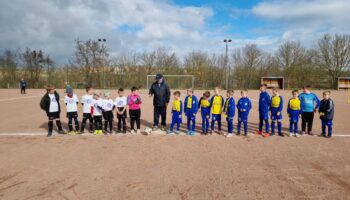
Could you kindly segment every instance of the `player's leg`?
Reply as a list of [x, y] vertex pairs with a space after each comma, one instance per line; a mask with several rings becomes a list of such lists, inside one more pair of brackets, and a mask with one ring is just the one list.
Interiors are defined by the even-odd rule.
[[312, 134], [312, 129], [314, 117], [314, 112], [310, 112], [309, 114], [308, 123], [308, 133], [311, 134]]
[[137, 110], [136, 111], [136, 117], [135, 121], [136, 119], [136, 124], [138, 132], [140, 132], [141, 124], [141, 118], [140, 120], [141, 116], [141, 109]]
[[306, 111], [305, 113], [304, 111], [302, 114], [302, 134], [304, 134], [306, 130], [307, 115]]
[[122, 116], [118, 114], [117, 115], [117, 131], [120, 132], [121, 132], [122, 120]]
[[156, 106], [154, 106], [154, 121], [153, 125], [154, 127], [158, 127], [159, 121], [160, 111], [160, 107]]
[[164, 107], [161, 107], [161, 124], [163, 130], [166, 126], [166, 109], [167, 111], [166, 106], [162, 106]]
[[322, 131], [321, 136], [326, 136], [326, 129], [327, 123], [325, 119], [322, 119], [321, 121], [322, 127]]
[[192, 126], [191, 131], [195, 132], [196, 122], [196, 118], [197, 117], [193, 116], [193, 113], [191, 118], [192, 124]]
[[86, 113], [83, 113], [83, 116], [81, 126], [81, 132], [84, 132], [85, 127], [86, 123], [86, 122], [88, 118]]
[[327, 120], [328, 132], [327, 138], [328, 136], [329, 138], [332, 137], [332, 131], [333, 121], [331, 120]]
[[[221, 120], [221, 115], [218, 115], [217, 118], [218, 127], [218, 131], [221, 132], [221, 122], [222, 118]], [[220, 134], [221, 134], [221, 133], [220, 132]]]
[[48, 132], [47, 136], [49, 137], [52, 136], [53, 128], [53, 117], [50, 117], [49, 115], [48, 126]]
[[262, 133], [263, 125], [263, 118], [262, 113], [259, 113], [259, 132], [257, 133], [261, 134]]
[[130, 120], [130, 125], [131, 131], [133, 134], [135, 130], [134, 129], [135, 119], [135, 115], [134, 110], [130, 110], [129, 112]]
[[79, 131], [79, 124], [78, 120], [78, 116], [77, 113], [74, 117], [75, 130], [78, 131]]
[[68, 124], [69, 132], [72, 132], [73, 131], [73, 127], [72, 122], [73, 118], [71, 114], [69, 113], [67, 113], [68, 120]]

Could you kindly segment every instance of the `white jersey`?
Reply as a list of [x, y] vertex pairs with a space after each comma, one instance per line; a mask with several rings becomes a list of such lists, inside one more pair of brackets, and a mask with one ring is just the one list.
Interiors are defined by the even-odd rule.
[[49, 94], [50, 99], [50, 103], [49, 112], [58, 112], [59, 110], [59, 108], [57, 100], [55, 96], [55, 94]]
[[115, 106], [120, 108], [121, 107], [125, 107], [127, 104], [127, 97], [123, 96], [121, 97], [117, 97], [114, 102], [114, 104]]
[[112, 99], [104, 99], [103, 102], [103, 107], [102, 107], [104, 111], [112, 111], [113, 109], [114, 103]]
[[103, 100], [101, 99], [95, 100], [94, 98], [93, 105], [94, 109], [93, 110], [93, 115], [96, 116], [100, 116], [102, 115], [102, 111], [103, 110], [99, 109], [103, 107]]
[[93, 95], [91, 95], [85, 94], [87, 95], [83, 95], [81, 101], [83, 104], [83, 113], [89, 113], [91, 112], [91, 108], [93, 105]]
[[72, 97], [68, 97], [66, 94], [64, 101], [64, 102], [66, 105], [67, 112], [76, 112], [78, 111], [77, 104], [79, 101], [77, 95], [73, 94], [73, 96]]

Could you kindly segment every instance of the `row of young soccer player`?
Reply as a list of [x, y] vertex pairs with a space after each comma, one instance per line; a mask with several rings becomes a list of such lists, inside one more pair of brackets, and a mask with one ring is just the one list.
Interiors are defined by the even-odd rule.
[[[106, 91], [103, 95], [100, 91], [95, 91], [90, 87], [86, 87], [86, 94], [81, 97], [81, 102], [83, 109], [83, 113], [81, 126], [79, 126], [78, 115], [78, 109], [79, 99], [76, 94], [74, 94], [72, 88], [68, 87], [65, 92], [64, 102], [66, 107], [68, 122], [68, 134], [83, 134], [84, 132], [87, 121], [89, 121], [89, 132], [99, 135], [103, 133], [103, 127], [106, 134], [107, 133], [113, 134], [113, 127], [114, 109], [117, 109], [116, 113], [118, 121], [118, 133], [126, 133], [126, 127], [127, 107], [129, 107], [130, 125], [131, 133], [141, 133], [140, 129], [141, 123], [140, 119], [141, 115], [141, 107], [142, 101], [140, 96], [136, 87], [131, 88], [131, 93], [126, 97], [122, 88], [118, 89], [118, 97], [114, 100], [110, 98], [110, 93]], [[47, 92], [43, 97], [40, 103], [41, 108], [45, 111], [49, 119], [48, 126], [48, 136], [52, 136], [53, 126], [53, 122], [55, 119], [60, 134], [65, 134], [60, 121], [60, 117], [61, 107], [59, 101], [59, 95], [53, 86], [49, 85], [47, 88]], [[73, 126], [73, 121], [74, 123], [74, 129]], [[135, 122], [136, 124], [136, 130], [135, 127]]]
[[[83, 114], [81, 126], [79, 126], [78, 115], [78, 108], [79, 100], [76, 94], [73, 93], [73, 89], [68, 87], [64, 99], [67, 112], [69, 134], [80, 134], [84, 133], [86, 122], [89, 121], [89, 132], [96, 134], [103, 134], [103, 126], [105, 133], [113, 133], [113, 125], [114, 111], [115, 107], [118, 121], [118, 133], [126, 133], [126, 117], [127, 107], [129, 107], [130, 125], [131, 133], [141, 133], [140, 128], [141, 106], [142, 102], [137, 87], [131, 88], [131, 94], [126, 97], [122, 88], [118, 89], [118, 96], [115, 100], [111, 100], [109, 92], [104, 92], [104, 100], [100, 91], [95, 91], [90, 87], [86, 87], [86, 93], [81, 99], [81, 103], [83, 107]], [[187, 90], [187, 95], [183, 104], [180, 98], [181, 94], [179, 91], [174, 92], [174, 100], [172, 103], [172, 119], [170, 127], [167, 132], [168, 134], [179, 133], [182, 120], [183, 110], [187, 119], [187, 135], [194, 135], [196, 132], [196, 116], [198, 111], [201, 110], [202, 126], [202, 134], [213, 133], [216, 122], [220, 134], [222, 134], [221, 128], [222, 114], [226, 120], [228, 129], [225, 137], [232, 137], [234, 129], [233, 122], [237, 109], [238, 116], [237, 131], [238, 136], [241, 132], [242, 123], [244, 128], [244, 135], [248, 135], [248, 121], [249, 113], [252, 107], [251, 101], [247, 95], [247, 90], [241, 90], [241, 97], [236, 104], [233, 97], [234, 91], [228, 89], [226, 101], [220, 94], [220, 88], [216, 87], [214, 91], [214, 95], [210, 98], [210, 92], [206, 91], [198, 101], [191, 88]], [[308, 126], [308, 134], [312, 135], [312, 124], [314, 114], [318, 108], [322, 122], [322, 136], [326, 136], [326, 127], [328, 127], [328, 137], [332, 137], [332, 122], [334, 114], [334, 103], [330, 98], [330, 91], [323, 92], [323, 100], [320, 102], [316, 95], [310, 92], [308, 87], [304, 87], [303, 93], [299, 95], [298, 90], [292, 91], [292, 97], [288, 102], [287, 112], [290, 120], [289, 130], [291, 131], [289, 135], [298, 137], [298, 126], [299, 118], [302, 117], [302, 134], [304, 134], [306, 129], [306, 123]], [[267, 137], [275, 134], [275, 127], [277, 122], [278, 135], [283, 137], [282, 128], [283, 97], [279, 95], [277, 88], [272, 90], [273, 94], [272, 97], [269, 96], [266, 85], [261, 85], [260, 89], [259, 106], [259, 130], [257, 134]], [[48, 136], [52, 136], [53, 122], [55, 119], [60, 133], [64, 134], [60, 119], [60, 114], [61, 110], [59, 100], [59, 96], [52, 85], [47, 87], [47, 92], [42, 99], [40, 105], [43, 110], [45, 110], [49, 119], [48, 126]], [[271, 131], [270, 133], [269, 114], [271, 119]], [[265, 124], [265, 133], [262, 132], [264, 122]], [[73, 129], [73, 122], [74, 121], [75, 129]], [[211, 117], [211, 124], [208, 122]], [[104, 127], [102, 122], [104, 118]]]
[[[237, 135], [241, 135], [241, 129], [242, 123], [244, 128], [244, 135], [247, 136], [248, 132], [248, 121], [249, 113], [252, 108], [252, 104], [247, 94], [247, 90], [241, 90], [241, 97], [236, 104], [233, 97], [234, 91], [228, 89], [225, 100], [220, 94], [220, 88], [216, 87], [212, 98], [209, 91], [204, 92], [202, 97], [199, 100], [193, 93], [193, 89], [188, 89], [186, 98], [183, 106], [181, 100], [179, 91], [173, 92], [174, 100], [172, 104], [172, 122], [167, 134], [179, 133], [182, 120], [182, 112], [184, 111], [187, 121], [188, 135], [194, 135], [196, 131], [196, 115], [199, 110], [201, 111], [202, 125], [202, 134], [214, 133], [215, 122], [217, 123], [219, 134], [222, 134], [221, 127], [221, 118], [223, 114], [227, 123], [228, 130], [225, 136], [232, 137], [234, 129], [234, 118], [237, 109], [238, 116], [237, 131]], [[302, 130], [301, 134], [305, 134], [307, 124], [308, 126], [307, 134], [312, 135], [312, 124], [315, 112], [318, 110], [322, 121], [322, 132], [320, 136], [328, 137], [332, 137], [332, 129], [334, 113], [334, 103], [330, 96], [330, 91], [323, 92], [323, 100], [319, 101], [318, 97], [313, 93], [311, 93], [307, 85], [299, 96], [299, 90], [292, 91], [292, 96], [288, 102], [287, 111], [290, 123], [289, 126], [289, 136], [299, 137], [298, 126], [299, 118], [302, 117]], [[282, 121], [283, 99], [276, 88], [272, 89], [273, 96], [271, 98], [267, 91], [267, 85], [263, 84], [260, 88], [259, 107], [259, 131], [256, 133], [265, 137], [271, 136], [275, 134], [275, 127], [277, 122], [278, 135], [284, 137], [282, 130]], [[265, 122], [265, 132], [263, 132], [263, 126]], [[326, 136], [326, 127], [328, 127], [328, 133]], [[271, 120], [271, 125], [269, 122], [269, 115]], [[208, 123], [211, 117], [211, 124]], [[176, 130], [173, 129], [176, 124]]]

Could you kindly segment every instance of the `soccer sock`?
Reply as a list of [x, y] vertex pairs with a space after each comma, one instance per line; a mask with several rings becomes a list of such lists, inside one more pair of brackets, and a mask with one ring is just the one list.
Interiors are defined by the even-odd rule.
[[111, 119], [109, 123], [110, 131], [114, 130], [113, 129], [113, 121]]
[[259, 131], [262, 132], [263, 124], [263, 120], [261, 117], [259, 120]]
[[53, 129], [53, 122], [54, 121], [50, 120], [48, 122], [48, 129], [51, 133]]
[[278, 128], [278, 133], [281, 134], [282, 132], [282, 122], [280, 121], [277, 122]]
[[328, 124], [328, 136], [331, 137], [332, 135], [332, 125], [330, 124]]
[[[271, 133], [274, 134], [275, 132], [275, 120], [272, 120], [271, 123]], [[266, 132], [267, 132], [267, 131], [266, 130]]]
[[56, 124], [57, 126], [59, 131], [62, 131], [63, 130], [62, 125], [60, 120], [58, 120], [60, 119], [56, 120]]
[[75, 130], [78, 131], [79, 129], [79, 123], [77, 118], [74, 118], [75, 126]]
[[246, 120], [244, 123], [244, 131], [246, 135], [248, 131], [248, 122]]
[[108, 121], [106, 119], [104, 122], [104, 130], [107, 131], [107, 129]]
[[267, 118], [265, 121], [264, 119], [266, 128], [266, 133], [269, 133], [269, 122]]
[[72, 123], [72, 119], [70, 116], [68, 120], [68, 125], [69, 131], [72, 131], [73, 130]]
[[238, 122], [237, 125], [237, 133], [240, 134], [240, 130], [242, 122]]

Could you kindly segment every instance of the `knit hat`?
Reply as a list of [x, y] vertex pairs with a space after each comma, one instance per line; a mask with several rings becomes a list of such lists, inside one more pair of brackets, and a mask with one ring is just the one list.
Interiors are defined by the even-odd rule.
[[99, 96], [100, 97], [101, 96], [101, 92], [98, 90], [97, 89], [94, 93], [95, 96]]
[[66, 90], [67, 95], [68, 94], [72, 94], [73, 93], [73, 89], [71, 87], [67, 87]]

